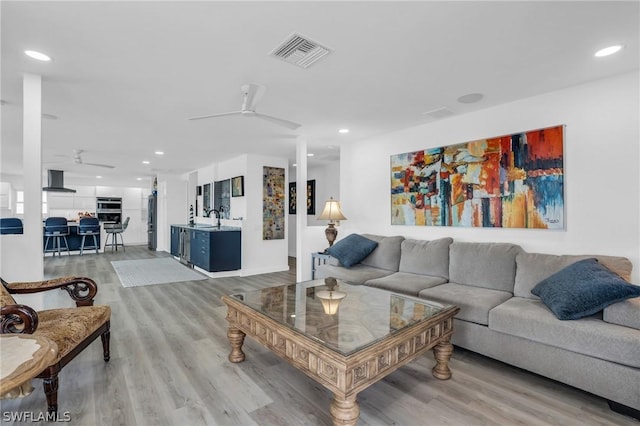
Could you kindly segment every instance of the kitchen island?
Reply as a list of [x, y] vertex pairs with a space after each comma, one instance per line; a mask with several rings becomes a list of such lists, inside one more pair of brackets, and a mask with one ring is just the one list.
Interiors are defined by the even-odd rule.
[[228, 226], [218, 226], [206, 224], [176, 224], [171, 226], [171, 254], [179, 258], [181, 262], [198, 267], [208, 272], [232, 271], [241, 269], [241, 228]]
[[[69, 246], [69, 251], [80, 251], [82, 240], [82, 235], [78, 235], [78, 230], [79, 222], [69, 221], [68, 220], [67, 225], [69, 228], [69, 234], [66, 238]], [[95, 250], [92, 237], [87, 237], [85, 244], [85, 250]], [[97, 247], [100, 248], [101, 240], [100, 235], [96, 235]], [[43, 226], [43, 247], [45, 247], [46, 242], [47, 238], [44, 234], [44, 223]], [[53, 243], [52, 240], [54, 239], [50, 239], [49, 244], [49, 248], [51, 248]]]

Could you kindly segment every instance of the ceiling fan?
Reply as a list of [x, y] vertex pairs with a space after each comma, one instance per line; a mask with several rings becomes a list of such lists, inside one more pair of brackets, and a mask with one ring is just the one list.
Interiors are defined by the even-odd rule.
[[256, 105], [266, 90], [265, 86], [253, 83], [242, 85], [241, 89], [244, 95], [243, 103], [240, 111], [235, 111], [188, 118], [188, 120], [195, 120], [235, 115], [241, 115], [249, 117], [255, 117], [263, 119], [293, 130], [298, 129], [301, 125], [297, 123], [264, 114], [259, 113], [255, 111]]
[[78, 149], [74, 149], [73, 151], [73, 155], [72, 157], [65, 155], [57, 155], [55, 156], [61, 157], [72, 158], [74, 164], [89, 166], [101, 167], [106, 168], [115, 168], [115, 166], [106, 164], [84, 162], [81, 155], [84, 151], [85, 150]]

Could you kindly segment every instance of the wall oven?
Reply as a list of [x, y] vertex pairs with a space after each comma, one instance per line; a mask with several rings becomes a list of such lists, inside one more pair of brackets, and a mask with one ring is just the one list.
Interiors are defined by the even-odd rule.
[[105, 222], [109, 222], [120, 223], [122, 214], [122, 198], [112, 197], [98, 197], [96, 203], [96, 210], [97, 218], [101, 221]]

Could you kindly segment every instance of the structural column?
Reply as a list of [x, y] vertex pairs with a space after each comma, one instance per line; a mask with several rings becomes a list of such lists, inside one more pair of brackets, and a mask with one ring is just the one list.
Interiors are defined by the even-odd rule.
[[303, 282], [303, 271], [311, 267], [309, 261], [304, 254], [304, 236], [306, 231], [307, 221], [307, 208], [306, 199], [307, 189], [306, 185], [307, 179], [307, 142], [305, 138], [298, 136], [296, 147], [296, 192], [297, 196], [296, 201], [296, 260], [296, 282]]
[[42, 80], [40, 75], [30, 74], [25, 74], [23, 78], [23, 161], [24, 183], [24, 229], [25, 247], [21, 257], [28, 261], [29, 267], [22, 268], [22, 280], [43, 280], [43, 260], [42, 185], [41, 133], [42, 123]]

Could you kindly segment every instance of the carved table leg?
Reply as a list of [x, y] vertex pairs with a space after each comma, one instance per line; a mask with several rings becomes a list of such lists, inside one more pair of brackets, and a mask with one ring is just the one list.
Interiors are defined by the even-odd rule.
[[245, 338], [245, 333], [235, 327], [230, 325], [228, 329], [227, 335], [232, 347], [231, 353], [230, 353], [228, 358], [230, 362], [237, 363], [241, 362], [245, 360], [245, 355], [242, 350], [242, 346]]
[[352, 395], [345, 398], [337, 396], [335, 393], [330, 406], [330, 412], [332, 416], [334, 426], [354, 426], [357, 422], [360, 412], [359, 406], [356, 401], [356, 395]]
[[434, 354], [436, 361], [436, 366], [432, 369], [432, 373], [434, 377], [441, 380], [445, 380], [450, 379], [452, 375], [451, 371], [448, 366], [449, 361], [453, 352], [453, 346], [450, 342], [450, 337], [442, 340], [433, 348]]

